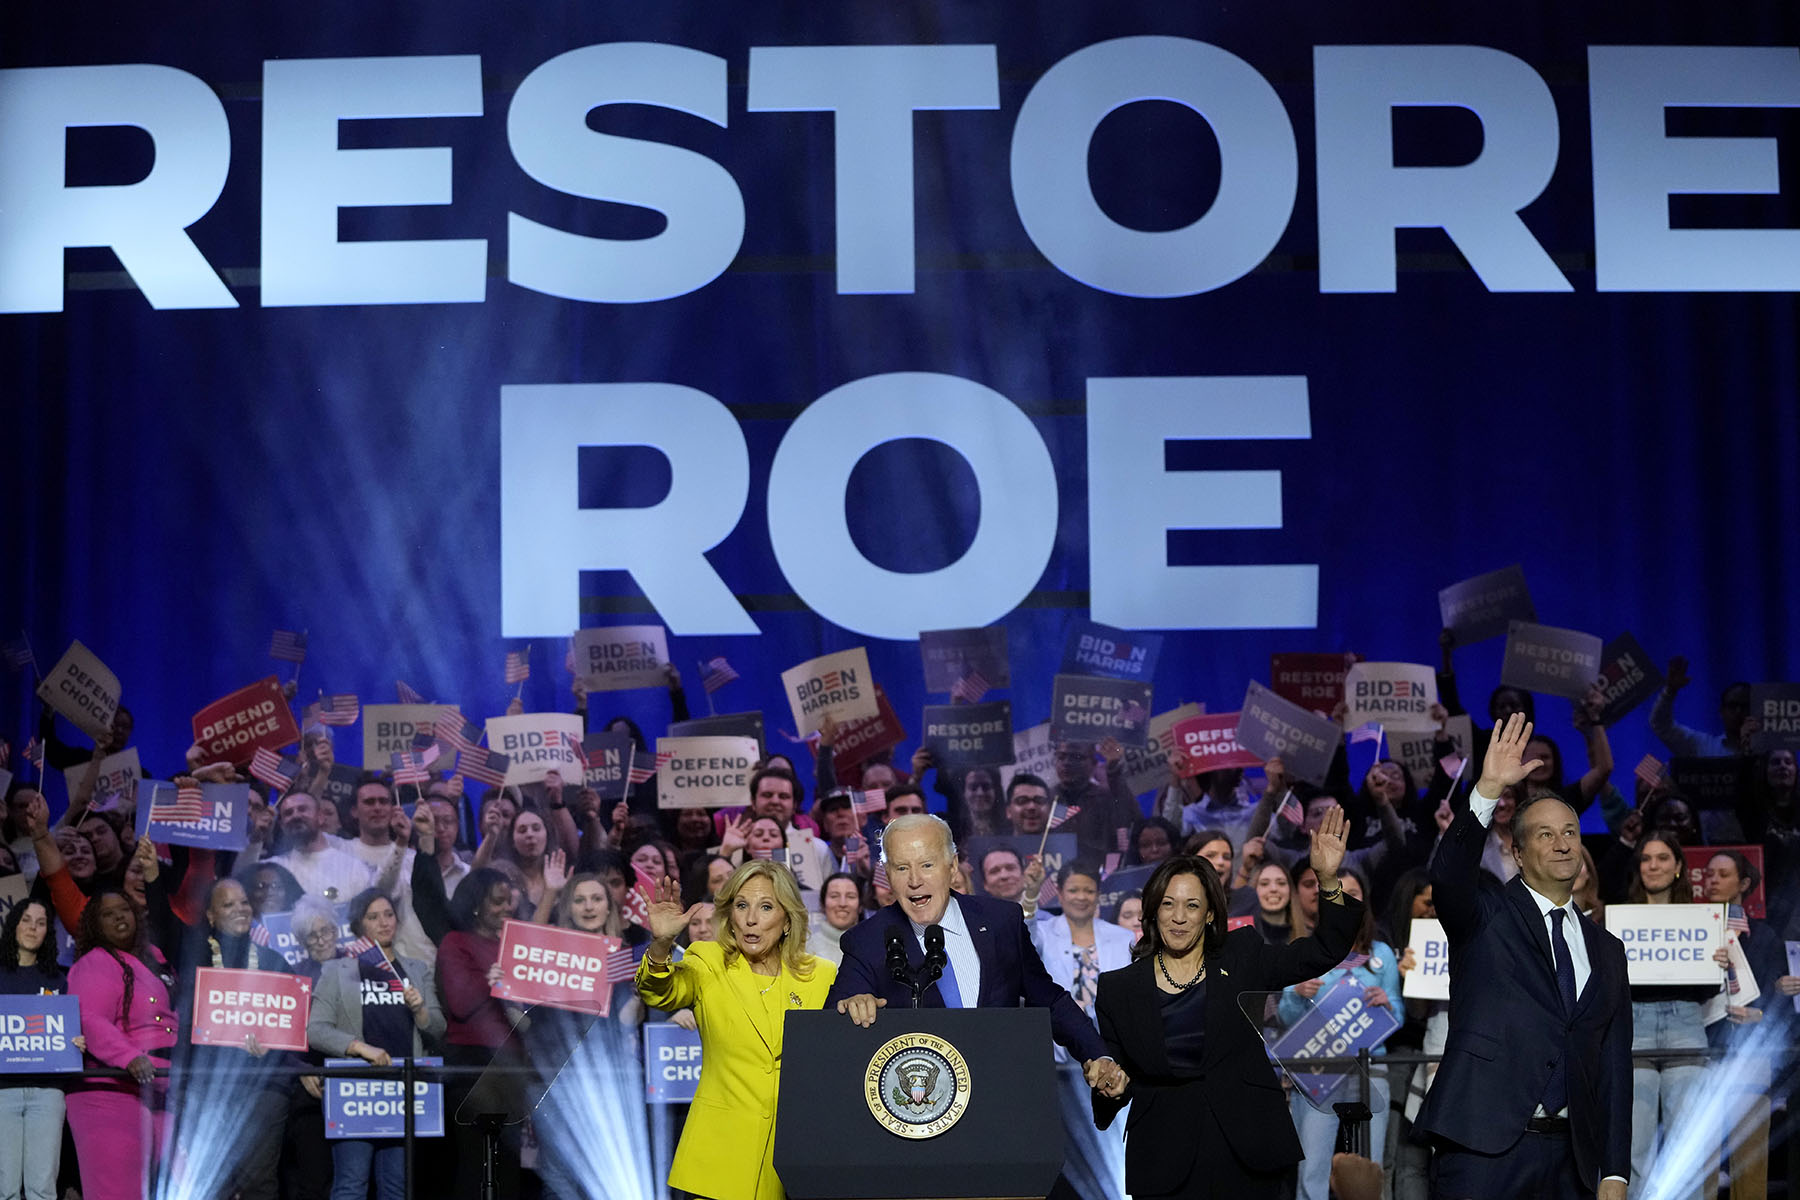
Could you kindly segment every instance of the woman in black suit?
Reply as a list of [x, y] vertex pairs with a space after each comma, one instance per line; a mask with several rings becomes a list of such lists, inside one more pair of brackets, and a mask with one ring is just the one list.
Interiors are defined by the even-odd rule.
[[1311, 860], [1320, 880], [1320, 917], [1313, 934], [1290, 943], [1270, 945], [1251, 927], [1227, 932], [1226, 892], [1210, 862], [1187, 855], [1163, 861], [1144, 888], [1143, 932], [1130, 965], [1099, 977], [1097, 1017], [1103, 1039], [1130, 1081], [1114, 1095], [1093, 1092], [1095, 1123], [1104, 1130], [1127, 1101], [1126, 1187], [1137, 1200], [1155, 1197], [1271, 1197], [1278, 1194], [1283, 1174], [1303, 1157], [1281, 1085], [1255, 1027], [1239, 1007], [1240, 993], [1270, 992], [1322, 974], [1347, 956], [1361, 923], [1362, 905], [1343, 893], [1336, 874], [1345, 852], [1347, 818], [1333, 806], [1311, 838]]

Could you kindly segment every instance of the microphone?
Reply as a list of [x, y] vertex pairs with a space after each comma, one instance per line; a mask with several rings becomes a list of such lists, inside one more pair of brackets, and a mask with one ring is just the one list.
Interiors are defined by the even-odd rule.
[[898, 982], [910, 988], [912, 987], [911, 973], [901, 931], [896, 928], [890, 928], [886, 935], [886, 966], [891, 976]]
[[937, 966], [940, 970], [947, 962], [947, 954], [943, 929], [938, 925], [932, 925], [925, 930], [924, 938], [926, 963]]

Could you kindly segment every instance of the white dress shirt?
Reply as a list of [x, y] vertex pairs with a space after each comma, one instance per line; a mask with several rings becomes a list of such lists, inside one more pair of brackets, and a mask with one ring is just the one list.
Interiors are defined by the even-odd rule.
[[[974, 1008], [978, 1006], [981, 978], [981, 963], [956, 897], [952, 894], [939, 924], [944, 932], [946, 952], [954, 977], [962, 1008]], [[923, 951], [925, 927], [908, 919], [919, 946]]]
[[[1563, 932], [1573, 965], [1577, 997], [1583, 992], [1591, 975], [1591, 966], [1584, 937], [1579, 927], [1579, 910], [1573, 899], [1559, 906], [1526, 884], [1526, 889], [1541, 913], [1552, 955], [1551, 968], [1554, 973], [1554, 921], [1550, 913], [1560, 907], [1566, 914], [1563, 924]], [[1490, 826], [1499, 798], [1488, 798], [1472, 788], [1470, 795], [1470, 808], [1477, 821], [1485, 827]]]

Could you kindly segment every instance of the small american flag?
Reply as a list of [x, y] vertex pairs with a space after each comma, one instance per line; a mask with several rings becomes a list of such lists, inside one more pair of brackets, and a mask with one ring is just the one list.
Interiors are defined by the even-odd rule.
[[28, 667], [35, 667], [35, 656], [27, 638], [22, 637], [7, 642], [0, 649], [0, 655], [14, 674], [22, 671]]
[[1663, 786], [1665, 780], [1665, 766], [1652, 754], [1646, 754], [1634, 770], [1634, 775], [1652, 790]]
[[1350, 731], [1347, 736], [1349, 744], [1353, 745], [1364, 742], [1375, 742], [1379, 744], [1383, 736], [1383, 728], [1380, 723], [1371, 721]]
[[635, 885], [628, 891], [622, 907], [623, 914], [627, 920], [642, 927], [647, 927], [648, 913], [657, 881], [641, 867], [634, 863], [632, 865], [636, 880]]
[[1733, 931], [1744, 934], [1748, 934], [1750, 930], [1745, 910], [1742, 906], [1735, 904], [1729, 904], [1727, 908], [1725, 927], [1728, 931]]
[[257, 747], [248, 768], [253, 777], [279, 793], [284, 792], [297, 776], [299, 769], [299, 761], [280, 755], [266, 747]]
[[307, 636], [306, 632], [277, 629], [272, 636], [269, 651], [270, 658], [299, 664], [304, 661], [307, 651]]
[[524, 682], [530, 675], [529, 648], [525, 650], [507, 652], [505, 657], [504, 682], [508, 684], [516, 684]]
[[410, 751], [396, 752], [392, 755], [392, 771], [395, 784], [421, 786], [429, 781], [429, 776], [421, 755]]
[[703, 690], [710, 695], [726, 684], [741, 677], [721, 655], [701, 664]]
[[1465, 759], [1461, 756], [1453, 753], [1438, 760], [1438, 764], [1445, 774], [1455, 780], [1460, 779], [1465, 766]]
[[256, 945], [262, 947], [268, 947], [271, 943], [271, 938], [267, 927], [260, 922], [258, 922], [252, 926], [249, 936], [251, 941]]
[[170, 789], [158, 786], [153, 793], [149, 814], [149, 821], [166, 824], [190, 824], [205, 820], [207, 815], [203, 792], [199, 785], [181, 785]]
[[433, 757], [442, 749], [432, 731], [423, 729], [415, 729], [411, 744], [411, 750], [416, 753], [422, 753], [429, 750], [434, 752]]
[[1054, 877], [1047, 874], [1039, 888], [1037, 903], [1040, 909], [1056, 905], [1060, 900]]
[[604, 979], [607, 984], [612, 985], [631, 980], [636, 972], [637, 962], [631, 947], [621, 946], [608, 952], [604, 961]]
[[464, 751], [478, 746], [483, 736], [481, 729], [465, 719], [460, 712], [449, 710], [439, 715], [433, 727], [433, 732], [437, 740], [456, 751]]
[[419, 692], [404, 681], [396, 679], [395, 685], [398, 702], [402, 704], [417, 705], [426, 703], [425, 697]]
[[347, 726], [355, 723], [360, 717], [360, 702], [355, 694], [334, 694], [323, 698], [317, 718], [320, 723], [332, 726]]
[[988, 680], [974, 667], [965, 665], [964, 671], [953, 683], [950, 690], [950, 696], [953, 702], [968, 703], [978, 703], [989, 690], [991, 686]]
[[874, 889], [885, 890], [889, 889], [888, 875], [885, 860], [875, 862], [873, 867], [872, 882]]
[[[1053, 831], [1060, 828], [1079, 814], [1080, 806], [1065, 806], [1060, 815], [1053, 814], [1048, 826]], [[1053, 801], [1053, 809], [1058, 807]]]
[[44, 768], [44, 762], [45, 748], [42, 739], [34, 736], [27, 741], [23, 751], [24, 758], [35, 767], [40, 774]]
[[495, 753], [485, 748], [476, 746], [463, 750], [458, 755], [455, 773], [493, 787], [502, 786], [510, 764], [509, 756]]
[[1370, 957], [1369, 953], [1352, 952], [1338, 964], [1340, 969], [1348, 970], [1361, 967], [1369, 963]]
[[1291, 824], [1297, 826], [1303, 825], [1305, 819], [1305, 812], [1304, 807], [1298, 800], [1290, 788], [1277, 810], [1277, 815]]
[[672, 752], [657, 752], [654, 761], [654, 765], [644, 766], [634, 764], [630, 769], [628, 775], [629, 783], [634, 786], [646, 782], [672, 759]]
[[852, 807], [855, 814], [881, 812], [886, 811], [887, 803], [885, 792], [879, 789], [851, 790]]
[[1123, 855], [1127, 851], [1129, 844], [1129, 830], [1125, 827], [1120, 827], [1115, 830], [1117, 852]]

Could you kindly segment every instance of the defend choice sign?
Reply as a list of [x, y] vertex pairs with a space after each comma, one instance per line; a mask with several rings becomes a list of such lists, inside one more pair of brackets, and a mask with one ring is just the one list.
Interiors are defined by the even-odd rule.
[[657, 771], [659, 808], [720, 807], [745, 804], [749, 799], [749, 783], [759, 757], [757, 745], [753, 739], [728, 737], [664, 738], [657, 739], [657, 754], [671, 754], [669, 761]]
[[412, 750], [412, 742], [417, 730], [430, 731], [441, 713], [456, 710], [452, 705], [428, 704], [380, 704], [363, 706], [363, 763], [373, 769], [386, 769], [394, 753]]
[[606, 979], [607, 956], [622, 945], [621, 939], [552, 926], [509, 920], [504, 923], [498, 960], [502, 972], [500, 981], [492, 987], [494, 996], [523, 1006], [541, 1004], [606, 1017], [610, 1011], [611, 986]]
[[878, 713], [872, 718], [855, 719], [841, 724], [835, 746], [835, 767], [839, 784], [846, 786], [859, 785], [863, 763], [879, 752], [899, 744], [907, 735], [883, 688], [877, 683], [874, 687]]
[[304, 1051], [308, 1048], [306, 1033], [311, 983], [304, 977], [273, 971], [201, 968], [196, 971], [191, 1033], [194, 1044], [242, 1046], [246, 1037], [253, 1034], [265, 1049]]
[[[400, 1079], [363, 1079], [336, 1077], [325, 1080], [324, 1113], [327, 1139], [398, 1137], [405, 1135], [404, 1081]], [[415, 1080], [413, 1101], [415, 1137], [444, 1137], [443, 1085]], [[368, 1067], [363, 1059], [326, 1059], [326, 1067]], [[440, 1066], [441, 1058], [415, 1058], [416, 1066]]]
[[923, 744], [931, 751], [938, 766], [955, 768], [983, 765], [1002, 765], [1013, 761], [1013, 745], [1010, 701], [969, 705], [931, 705], [923, 709]]
[[1143, 746], [1147, 743], [1152, 687], [1148, 682], [1077, 675], [1060, 674], [1054, 677], [1051, 717], [1051, 735], [1054, 740], [1096, 743], [1110, 736], [1127, 745]]
[[1600, 675], [1602, 646], [1599, 638], [1576, 631], [1515, 621], [1509, 627], [1501, 675], [1501, 684], [1574, 699], [1582, 698]]
[[[1365, 1048], [1375, 1049], [1401, 1025], [1390, 1007], [1371, 1005], [1365, 1001], [1365, 985], [1348, 973], [1316, 998], [1314, 1005], [1272, 1044], [1271, 1051], [1276, 1058], [1289, 1059], [1353, 1057]], [[1321, 1103], [1353, 1076], [1295, 1066], [1290, 1069], [1291, 1078], [1317, 1103]]]
[[82, 1053], [74, 1046], [73, 1039], [81, 1034], [78, 997], [65, 995], [0, 995], [0, 1073], [47, 1071], [79, 1072], [82, 1068]]
[[248, 764], [259, 746], [277, 750], [300, 741], [300, 730], [276, 676], [269, 676], [207, 705], [193, 716], [192, 723], [195, 742], [202, 750], [202, 762], [228, 761], [235, 765]]
[[1442, 625], [1453, 632], [1459, 644], [1468, 644], [1505, 633], [1513, 620], [1535, 621], [1536, 615], [1521, 566], [1514, 565], [1463, 581], [1440, 590], [1439, 600]]
[[587, 628], [574, 635], [574, 655], [577, 671], [584, 679], [590, 692], [666, 686], [665, 668], [668, 658], [665, 628], [657, 625]]
[[1026, 773], [1054, 783], [1054, 751], [1049, 722], [1044, 722], [1022, 730], [1015, 730], [1013, 737], [1013, 762], [1001, 768], [1003, 790], [1017, 773]]
[[515, 716], [490, 718], [486, 724], [487, 744], [493, 751], [510, 757], [510, 765], [504, 781], [507, 786], [541, 781], [552, 770], [568, 783], [585, 778], [585, 755], [579, 751], [584, 736], [582, 716], [578, 714], [532, 713]]
[[1352, 666], [1346, 675], [1346, 728], [1355, 728], [1374, 720], [1390, 730], [1422, 731], [1436, 728], [1429, 711], [1438, 701], [1435, 673], [1426, 665], [1392, 662], [1362, 662]]
[[1624, 943], [1630, 984], [1690, 984], [1718, 987], [1723, 979], [1723, 970], [1712, 958], [1714, 951], [1725, 946], [1724, 905], [1682, 904], [1643, 905], [1619, 904], [1605, 907], [1605, 927]]
[[42, 701], [90, 736], [98, 739], [109, 732], [120, 700], [121, 686], [117, 677], [89, 650], [76, 639], [55, 666], [39, 683], [36, 694]]
[[800, 737], [815, 731], [828, 713], [839, 721], [875, 717], [879, 710], [865, 648], [858, 647], [812, 659], [782, 672], [782, 679]]
[[1171, 752], [1184, 775], [1191, 775], [1223, 769], [1262, 766], [1264, 761], [1248, 751], [1237, 741], [1236, 732], [1241, 713], [1200, 714], [1176, 723], [1171, 730], [1175, 746]]
[[1281, 756], [1290, 776], [1310, 783], [1323, 784], [1342, 737], [1342, 731], [1335, 722], [1290, 702], [1259, 683], [1252, 681], [1248, 685], [1235, 736], [1244, 749], [1264, 760]]
[[699, 1034], [669, 1022], [644, 1024], [644, 1072], [647, 1102], [654, 1104], [683, 1103], [693, 1101], [701, 1070], [701, 1047]]
[[1402, 995], [1408, 999], [1449, 1000], [1451, 984], [1448, 939], [1440, 921], [1435, 919], [1414, 919], [1411, 924], [1408, 948], [1414, 956], [1415, 966], [1404, 978]]

